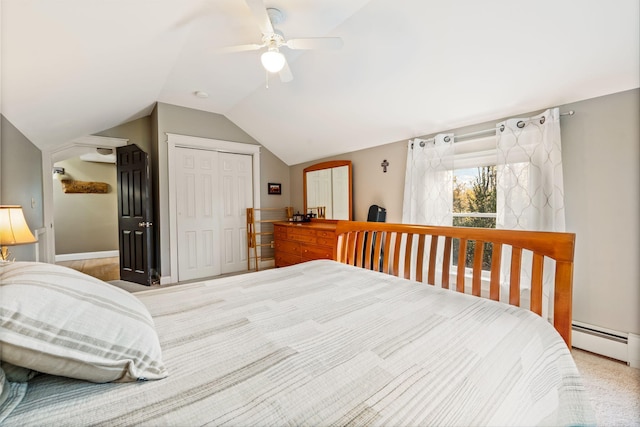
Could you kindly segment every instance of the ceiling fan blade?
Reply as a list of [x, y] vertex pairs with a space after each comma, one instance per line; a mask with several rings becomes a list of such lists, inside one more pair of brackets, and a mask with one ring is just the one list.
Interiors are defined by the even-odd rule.
[[293, 76], [290, 68], [287, 61], [286, 63], [286, 60], [283, 68], [279, 73], [280, 80], [284, 83], [289, 82], [293, 80]]
[[337, 37], [325, 37], [323, 38], [302, 38], [292, 39], [288, 40], [285, 44], [289, 48], [297, 50], [306, 49], [339, 49], [343, 47], [343, 42], [341, 38]]
[[270, 34], [275, 33], [270, 19], [265, 6], [263, 0], [245, 0], [251, 11], [258, 23], [260, 29], [263, 34]]
[[243, 45], [238, 45], [218, 48], [216, 51], [218, 53], [227, 53], [240, 52], [247, 51], [258, 50], [265, 46], [264, 44], [245, 44]]

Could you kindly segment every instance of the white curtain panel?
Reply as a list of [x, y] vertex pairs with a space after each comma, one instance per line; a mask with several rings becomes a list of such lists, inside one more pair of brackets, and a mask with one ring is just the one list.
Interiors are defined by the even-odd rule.
[[453, 195], [453, 161], [454, 157], [453, 134], [437, 134], [433, 141], [425, 141], [417, 139], [409, 142], [406, 171], [402, 218], [402, 223], [413, 224], [452, 226]]
[[497, 228], [548, 231], [565, 231], [565, 214], [559, 114], [558, 108], [554, 108], [532, 118], [512, 118], [498, 124], [497, 135]]
[[[531, 118], [512, 118], [497, 124], [497, 215], [496, 228], [547, 231], [565, 231], [565, 214], [559, 114], [558, 108], [553, 108]], [[550, 305], [554, 289], [550, 289], [555, 266], [545, 261], [544, 293], [543, 316], [548, 317], [552, 311]], [[521, 280], [523, 295], [528, 294], [530, 283], [532, 257], [530, 253], [523, 253], [523, 276]], [[504, 251], [503, 256], [503, 266], [502, 271], [503, 283], [509, 283], [509, 261], [511, 257], [510, 251]], [[507, 298], [508, 293], [502, 292]]]
[[[416, 139], [409, 142], [406, 171], [402, 223], [444, 226], [451, 226], [453, 218], [453, 179], [454, 161], [453, 134], [437, 134], [432, 142]], [[442, 263], [444, 252], [444, 243], [440, 242], [436, 258], [436, 286], [440, 286]], [[416, 278], [416, 271], [411, 271], [411, 277]], [[413, 250], [417, 251], [417, 241], [415, 241]], [[425, 259], [424, 268], [426, 269], [429, 261]]]

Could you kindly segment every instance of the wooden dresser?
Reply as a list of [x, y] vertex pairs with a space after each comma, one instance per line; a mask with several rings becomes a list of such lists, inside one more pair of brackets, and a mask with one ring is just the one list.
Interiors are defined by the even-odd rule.
[[274, 223], [275, 261], [275, 267], [282, 267], [316, 259], [334, 259], [334, 254], [336, 246], [336, 222], [322, 221], [319, 220], [306, 223], [280, 222]]

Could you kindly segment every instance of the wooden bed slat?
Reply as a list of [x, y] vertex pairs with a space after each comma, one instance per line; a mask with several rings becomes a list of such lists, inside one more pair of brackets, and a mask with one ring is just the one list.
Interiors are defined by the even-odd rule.
[[518, 306], [520, 305], [520, 277], [521, 266], [522, 248], [512, 248], [511, 261], [510, 279], [509, 296], [509, 300], [510, 304]]
[[459, 238], [458, 263], [457, 268], [456, 287], [456, 291], [464, 293], [465, 287], [465, 267], [466, 257], [467, 239], [463, 238]]
[[435, 285], [436, 261], [437, 256], [438, 240], [438, 236], [431, 236], [431, 241], [429, 254], [428, 277], [428, 284]]
[[[371, 269], [410, 279], [412, 268], [416, 268], [415, 276], [418, 281], [423, 280], [424, 253], [429, 252], [427, 283], [435, 284], [438, 241], [443, 236], [444, 246], [441, 287], [450, 289], [451, 257], [453, 239], [459, 239], [458, 264], [456, 268], [456, 291], [465, 292], [466, 252], [470, 242], [474, 242], [471, 294], [482, 295], [482, 265], [485, 242], [492, 245], [492, 255], [489, 288], [489, 299], [500, 300], [501, 286], [500, 282], [503, 248], [511, 248], [509, 294], [509, 303], [520, 306], [521, 274], [524, 250], [533, 254], [531, 272], [530, 310], [540, 315], [543, 307], [543, 273], [545, 258], [554, 259], [556, 263], [553, 311], [554, 325], [569, 347], [571, 342], [572, 288], [575, 233], [563, 233], [454, 227], [441, 227], [371, 222], [338, 221], [336, 229], [338, 244], [336, 251], [336, 259], [341, 262]], [[366, 246], [363, 241], [366, 232], [368, 236]], [[377, 236], [374, 243], [373, 235]], [[427, 241], [430, 247], [426, 249]]]
[[416, 281], [423, 282], [423, 275], [424, 257], [425, 235], [421, 234], [418, 239], [418, 251], [417, 255], [416, 274]]
[[538, 315], [542, 315], [543, 295], [543, 269], [544, 257], [538, 254], [533, 254], [532, 266], [531, 289], [531, 305], [530, 309]]
[[375, 243], [373, 251], [372, 262], [374, 262], [373, 269], [376, 270], [380, 268], [381, 245], [384, 233], [375, 233], [374, 235]]
[[472, 294], [476, 296], [481, 296], [481, 290], [482, 268], [484, 249], [484, 242], [480, 241], [476, 241], [475, 244], [474, 258], [473, 269], [472, 290]]
[[441, 286], [446, 289], [449, 289], [450, 279], [450, 270], [452, 242], [452, 238], [450, 236], [446, 236], [445, 239], [444, 252], [442, 270], [442, 282]]
[[392, 274], [399, 277], [399, 268], [400, 250], [402, 237], [403, 233], [394, 233], [395, 237], [393, 257], [393, 265], [391, 273]]
[[404, 266], [403, 270], [405, 279], [410, 279], [411, 265], [415, 263], [412, 257], [412, 252], [413, 234], [409, 233], [410, 234], [406, 234], [405, 249], [405, 253]]
[[355, 252], [356, 260], [356, 265], [361, 266], [363, 266], [363, 241], [365, 233], [363, 232], [358, 232], [357, 234], [357, 238], [355, 246], [356, 254]]
[[384, 242], [385, 240], [384, 246], [383, 263], [383, 267], [382, 272], [389, 274], [393, 274], [389, 270], [389, 259], [391, 251], [391, 240], [392, 234], [390, 233], [384, 233]]
[[364, 268], [368, 269], [372, 269], [371, 264], [371, 260], [374, 255], [372, 247], [374, 232], [364, 232], [364, 248], [363, 252], [364, 262]]
[[495, 301], [499, 301], [500, 295], [500, 272], [501, 266], [502, 248], [502, 244], [493, 242], [492, 255], [490, 286], [490, 299]]

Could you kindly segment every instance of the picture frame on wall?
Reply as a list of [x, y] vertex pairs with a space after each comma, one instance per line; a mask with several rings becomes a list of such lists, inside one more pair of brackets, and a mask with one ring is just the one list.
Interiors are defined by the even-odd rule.
[[279, 183], [268, 183], [268, 194], [271, 195], [281, 195], [281, 184]]

